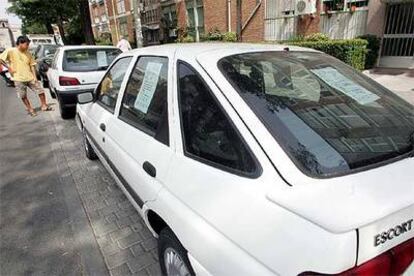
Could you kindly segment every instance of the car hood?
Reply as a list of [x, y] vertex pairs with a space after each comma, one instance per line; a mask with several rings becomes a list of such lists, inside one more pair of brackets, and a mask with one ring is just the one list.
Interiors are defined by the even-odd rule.
[[363, 227], [399, 211], [414, 205], [414, 158], [407, 158], [397, 162], [373, 169], [345, 176], [328, 179], [311, 179], [309, 185], [298, 185], [275, 187], [268, 191], [267, 196], [268, 200], [289, 210], [333, 233], [340, 233]]

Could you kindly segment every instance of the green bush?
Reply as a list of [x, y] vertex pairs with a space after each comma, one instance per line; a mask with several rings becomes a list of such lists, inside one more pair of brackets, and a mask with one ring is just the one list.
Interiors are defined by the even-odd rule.
[[358, 70], [363, 70], [365, 66], [366, 47], [368, 43], [366, 40], [360, 39], [349, 39], [347, 40], [343, 40], [309, 41], [295, 41], [297, 42], [288, 41], [287, 44], [297, 46], [311, 48], [321, 51], [335, 57], [353, 67]]
[[237, 36], [236, 32], [227, 32], [223, 34], [223, 41], [228, 42], [236, 42], [237, 40]]
[[111, 39], [101, 38], [95, 38], [95, 41], [96, 45], [108, 45], [112, 46], [113, 45], [111, 41], [109, 40]]
[[367, 46], [367, 50], [365, 64], [365, 69], [370, 69], [374, 67], [377, 61], [379, 53], [380, 46], [380, 42], [381, 40], [377, 36], [369, 34], [361, 36], [358, 38], [366, 40], [368, 42]]
[[183, 37], [180, 42], [185, 43], [190, 43], [195, 42], [195, 39], [190, 35], [186, 35], [188, 36]]
[[327, 34], [321, 33], [315, 33], [305, 36], [304, 39], [306, 41], [326, 41], [330, 40], [329, 36]]
[[223, 39], [223, 35], [218, 28], [214, 28], [209, 31], [210, 32], [205, 33], [201, 36], [201, 40], [204, 41], [221, 41]]
[[227, 32], [223, 33], [217, 28], [212, 28], [209, 32], [205, 33], [200, 36], [200, 40], [203, 41], [218, 41], [233, 42], [237, 41], [237, 34], [234, 32]]

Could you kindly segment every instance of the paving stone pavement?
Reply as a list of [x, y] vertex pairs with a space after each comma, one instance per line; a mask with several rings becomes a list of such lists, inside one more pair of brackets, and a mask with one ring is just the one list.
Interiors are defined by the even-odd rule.
[[99, 161], [91, 161], [86, 158], [82, 144], [81, 135], [74, 120], [62, 120], [56, 110], [52, 115], [56, 130], [56, 134], [63, 151], [86, 212], [89, 219], [110, 274], [114, 276], [123, 275], [161, 275], [157, 252], [157, 242], [145, 225], [143, 220], [110, 175]]

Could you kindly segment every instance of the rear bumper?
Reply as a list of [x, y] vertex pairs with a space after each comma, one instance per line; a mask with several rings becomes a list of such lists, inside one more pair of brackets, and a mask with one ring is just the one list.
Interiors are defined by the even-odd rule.
[[80, 94], [90, 92], [94, 92], [94, 89], [84, 89], [84, 90], [64, 91], [56, 91], [57, 96], [60, 103], [62, 107], [73, 108], [75, 108], [77, 103], [77, 95]]

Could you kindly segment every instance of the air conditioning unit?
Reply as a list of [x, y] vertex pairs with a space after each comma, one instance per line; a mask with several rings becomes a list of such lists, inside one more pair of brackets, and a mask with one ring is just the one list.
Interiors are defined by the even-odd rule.
[[311, 14], [316, 13], [316, 0], [296, 0], [295, 5], [295, 15], [300, 15]]

